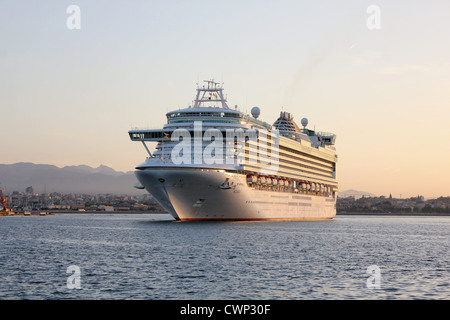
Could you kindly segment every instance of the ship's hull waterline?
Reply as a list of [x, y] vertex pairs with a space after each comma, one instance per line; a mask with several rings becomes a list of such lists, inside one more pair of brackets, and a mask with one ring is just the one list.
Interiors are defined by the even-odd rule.
[[227, 172], [223, 170], [172, 168], [149, 168], [136, 171], [136, 177], [149, 193], [177, 220], [185, 221], [200, 220], [238, 220], [242, 221], [263, 220], [301, 220], [332, 219], [336, 214], [335, 205], [336, 201], [333, 196], [319, 195], [311, 193], [299, 193], [290, 191], [274, 191], [264, 190], [248, 185], [245, 174]]

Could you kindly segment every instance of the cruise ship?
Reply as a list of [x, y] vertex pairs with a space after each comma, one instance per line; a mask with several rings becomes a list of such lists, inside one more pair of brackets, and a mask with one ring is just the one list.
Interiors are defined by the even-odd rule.
[[[135, 173], [139, 183], [136, 188], [147, 190], [175, 220], [187, 221], [194, 220], [267, 220], [332, 219], [336, 214], [336, 202], [338, 186], [336, 171], [337, 156], [335, 146], [336, 137], [333, 133], [317, 132], [308, 128], [308, 119], [302, 118], [300, 128], [290, 113], [283, 111], [273, 125], [260, 120], [261, 108], [253, 107], [249, 116], [237, 107], [229, 108], [224, 93], [223, 85], [212, 80], [206, 80], [202, 86], [197, 85], [197, 92], [192, 106], [166, 113], [167, 123], [160, 129], [134, 128], [128, 132], [131, 140], [141, 142], [148, 155], [145, 161], [137, 166]], [[151, 142], [157, 145], [152, 152], [147, 144]]]

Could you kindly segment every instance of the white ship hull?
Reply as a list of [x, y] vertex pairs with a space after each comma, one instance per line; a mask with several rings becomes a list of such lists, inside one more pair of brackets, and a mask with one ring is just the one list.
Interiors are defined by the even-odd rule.
[[220, 170], [177, 168], [151, 168], [136, 171], [137, 178], [145, 188], [175, 219], [184, 221], [193, 220], [278, 220], [317, 219], [332, 219], [336, 214], [335, 204], [337, 200], [331, 196], [319, 195], [311, 193], [303, 193], [262, 190], [248, 186], [245, 174], [231, 173]]
[[[130, 140], [142, 142], [149, 157], [137, 167], [136, 176], [142, 185], [136, 188], [144, 188], [177, 220], [253, 220], [332, 219], [336, 214], [336, 201], [338, 186], [336, 175], [337, 154], [334, 146], [336, 137], [333, 133], [319, 132], [307, 128], [307, 118], [301, 119], [303, 130], [294, 122], [291, 114], [283, 111], [273, 125], [260, 120], [260, 108], [253, 107], [250, 116], [238, 110], [237, 106], [232, 110], [227, 105], [222, 86], [213, 80], [207, 80], [203, 86], [198, 86], [194, 106], [171, 111], [166, 114], [167, 122], [162, 129], [134, 129], [129, 131]], [[147, 147], [146, 142], [157, 142], [153, 154]]]

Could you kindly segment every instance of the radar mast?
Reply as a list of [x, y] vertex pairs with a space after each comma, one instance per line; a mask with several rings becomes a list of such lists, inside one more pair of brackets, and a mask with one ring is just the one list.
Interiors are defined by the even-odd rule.
[[208, 103], [214, 102], [215, 103], [219, 102], [224, 109], [229, 109], [229, 108], [223, 95], [223, 87], [212, 79], [213, 80], [204, 80], [207, 84], [206, 89], [204, 85], [202, 88], [197, 87], [197, 93], [195, 101], [194, 108], [203, 106], [203, 104]]

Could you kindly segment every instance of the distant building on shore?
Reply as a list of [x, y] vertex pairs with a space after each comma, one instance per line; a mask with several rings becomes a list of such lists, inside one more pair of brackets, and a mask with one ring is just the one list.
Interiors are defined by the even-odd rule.
[[25, 191], [27, 194], [33, 195], [34, 193], [34, 189], [31, 185], [30, 187], [27, 187]]

